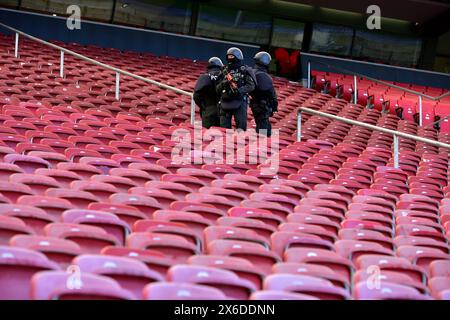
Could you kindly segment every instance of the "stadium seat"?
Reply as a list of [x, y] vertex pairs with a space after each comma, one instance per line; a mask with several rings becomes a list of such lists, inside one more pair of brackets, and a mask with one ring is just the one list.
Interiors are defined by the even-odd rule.
[[143, 291], [143, 298], [147, 300], [227, 300], [227, 298], [223, 292], [218, 289], [205, 285], [192, 284], [186, 283], [179, 283], [161, 282], [147, 285]]
[[41, 271], [59, 270], [59, 266], [55, 263], [47, 259], [45, 255], [37, 251], [23, 248], [8, 246], [0, 246], [0, 266], [1, 270], [0, 275], [0, 298], [3, 300], [28, 300], [34, 296], [30, 294], [30, 281], [34, 274]]
[[122, 288], [132, 293], [136, 299], [141, 299], [143, 289], [147, 284], [165, 280], [157, 272], [149, 270], [144, 263], [134, 259], [116, 256], [100, 255], [80, 255], [73, 260], [73, 264], [79, 267], [81, 273], [90, 273], [105, 276], [116, 280]]
[[31, 280], [31, 299], [36, 300], [125, 300], [130, 300], [134, 299], [133, 294], [123, 288], [115, 281], [107, 277], [86, 273], [79, 274], [79, 276], [65, 272], [59, 271], [51, 271], [47, 272], [39, 272], [35, 274]]
[[248, 280], [241, 279], [234, 273], [230, 271], [210, 267], [193, 265], [176, 265], [169, 269], [168, 274], [168, 280], [175, 283], [188, 283], [206, 286], [218, 289], [228, 298], [239, 299], [248, 299], [251, 293], [255, 291], [255, 286]]

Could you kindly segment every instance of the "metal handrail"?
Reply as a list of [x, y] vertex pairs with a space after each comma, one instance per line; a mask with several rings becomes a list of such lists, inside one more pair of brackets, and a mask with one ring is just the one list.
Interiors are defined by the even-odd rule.
[[389, 129], [346, 118], [327, 113], [304, 107], [300, 107], [297, 112], [297, 141], [301, 141], [301, 116], [302, 112], [304, 112], [323, 117], [354, 125], [360, 126], [368, 129], [385, 133], [393, 135], [394, 139], [394, 167], [397, 168], [399, 167], [399, 152], [398, 137], [409, 139], [425, 143], [438, 147], [450, 149], [450, 144], [444, 143], [426, 138], [421, 137], [402, 132]]
[[357, 77], [364, 78], [375, 82], [381, 84], [407, 92], [418, 96], [419, 114], [419, 126], [422, 126], [423, 122], [423, 110], [422, 106], [424, 97], [433, 101], [441, 100], [440, 99], [450, 95], [450, 91], [436, 97], [430, 96], [420, 92], [409, 89], [396, 85], [355, 72], [351, 71], [347, 69], [333, 66], [326, 63], [314, 60], [308, 59], [308, 72], [307, 77], [308, 88], [311, 88], [311, 64], [314, 63], [328, 67], [328, 68], [353, 75], [354, 80], [353, 89], [353, 101], [356, 105], [358, 100], [357, 87]]
[[59, 50], [61, 52], [60, 71], [60, 76], [64, 77], [64, 53], [68, 54], [85, 61], [112, 71], [116, 72], [116, 82], [115, 93], [116, 99], [119, 100], [120, 75], [124, 75], [165, 89], [173, 91], [179, 94], [186, 95], [191, 98], [191, 124], [194, 124], [195, 116], [195, 103], [193, 99], [193, 93], [170, 86], [138, 75], [106, 64], [73, 51], [46, 41], [35, 37], [24, 32], [4, 24], [0, 22], [0, 26], [5, 28], [15, 33], [15, 57], [19, 58], [19, 35], [20, 35], [52, 48]]
[[[445, 97], [450, 95], [450, 91], [447, 92], [439, 96], [435, 97], [416, 91], [406, 88], [381, 80], [362, 74], [344, 68], [333, 66], [323, 62], [309, 59], [307, 64], [314, 63], [325, 66], [331, 69], [333, 69], [352, 75], [367, 79], [375, 82], [381, 84], [394, 88], [413, 94], [435, 101], [439, 100]], [[307, 75], [310, 76], [310, 73]]]

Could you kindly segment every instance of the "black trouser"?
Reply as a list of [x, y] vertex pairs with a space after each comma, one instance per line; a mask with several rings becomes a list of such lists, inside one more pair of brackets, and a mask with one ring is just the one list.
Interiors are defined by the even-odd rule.
[[213, 126], [219, 127], [220, 125], [220, 120], [217, 105], [210, 105], [212, 106], [207, 106], [203, 108], [202, 107], [202, 112], [201, 116], [202, 120], [202, 127], [207, 128], [207, 129]]
[[236, 125], [236, 129], [240, 129], [246, 131], [247, 129], [247, 106], [244, 102], [238, 109], [230, 110], [223, 110], [221, 107], [219, 112], [220, 118], [220, 125], [221, 127], [231, 129], [232, 125], [231, 126], [232, 117], [234, 116], [235, 123]]
[[271, 124], [269, 119], [270, 115], [270, 112], [264, 108], [260, 107], [262, 106], [258, 106], [252, 105], [251, 107], [253, 115], [255, 120], [256, 126], [256, 133], [260, 133], [260, 130], [264, 130], [261, 133], [266, 134], [269, 138], [271, 135], [271, 128], [272, 130]]

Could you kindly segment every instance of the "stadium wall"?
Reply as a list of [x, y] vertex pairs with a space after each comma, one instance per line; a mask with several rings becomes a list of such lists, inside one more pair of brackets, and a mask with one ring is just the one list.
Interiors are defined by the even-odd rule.
[[[242, 50], [247, 63], [251, 63], [253, 57], [259, 50], [259, 46], [249, 45], [225, 41], [207, 39], [196, 37], [172, 34], [164, 32], [155, 31], [88, 21], [82, 21], [80, 30], [68, 30], [65, 18], [0, 8], [0, 22], [42, 39], [47, 40], [57, 40], [69, 43], [73, 42], [88, 45], [96, 45], [102, 47], [110, 47], [122, 50], [128, 50], [140, 52], [150, 52], [158, 55], [182, 58], [189, 58], [193, 60], [207, 60], [212, 56], [218, 56], [224, 60], [227, 48], [238, 45]], [[0, 27], [0, 32], [8, 33], [4, 29]]]

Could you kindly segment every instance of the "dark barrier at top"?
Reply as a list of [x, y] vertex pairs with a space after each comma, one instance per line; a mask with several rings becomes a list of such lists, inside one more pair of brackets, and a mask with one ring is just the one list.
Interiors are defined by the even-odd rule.
[[[80, 30], [68, 30], [65, 18], [55, 17], [46, 15], [6, 9], [0, 9], [0, 22], [42, 39], [47, 40], [59, 40], [67, 43], [72, 42], [87, 45], [93, 45], [140, 52], [149, 52], [157, 55], [206, 61], [212, 56], [218, 56], [224, 60], [226, 51], [230, 46], [237, 46], [243, 50], [246, 63], [252, 64], [252, 58], [259, 51], [259, 47], [223, 41], [212, 40], [160, 32], [87, 21], [82, 21]], [[0, 32], [8, 33], [5, 29]]]

